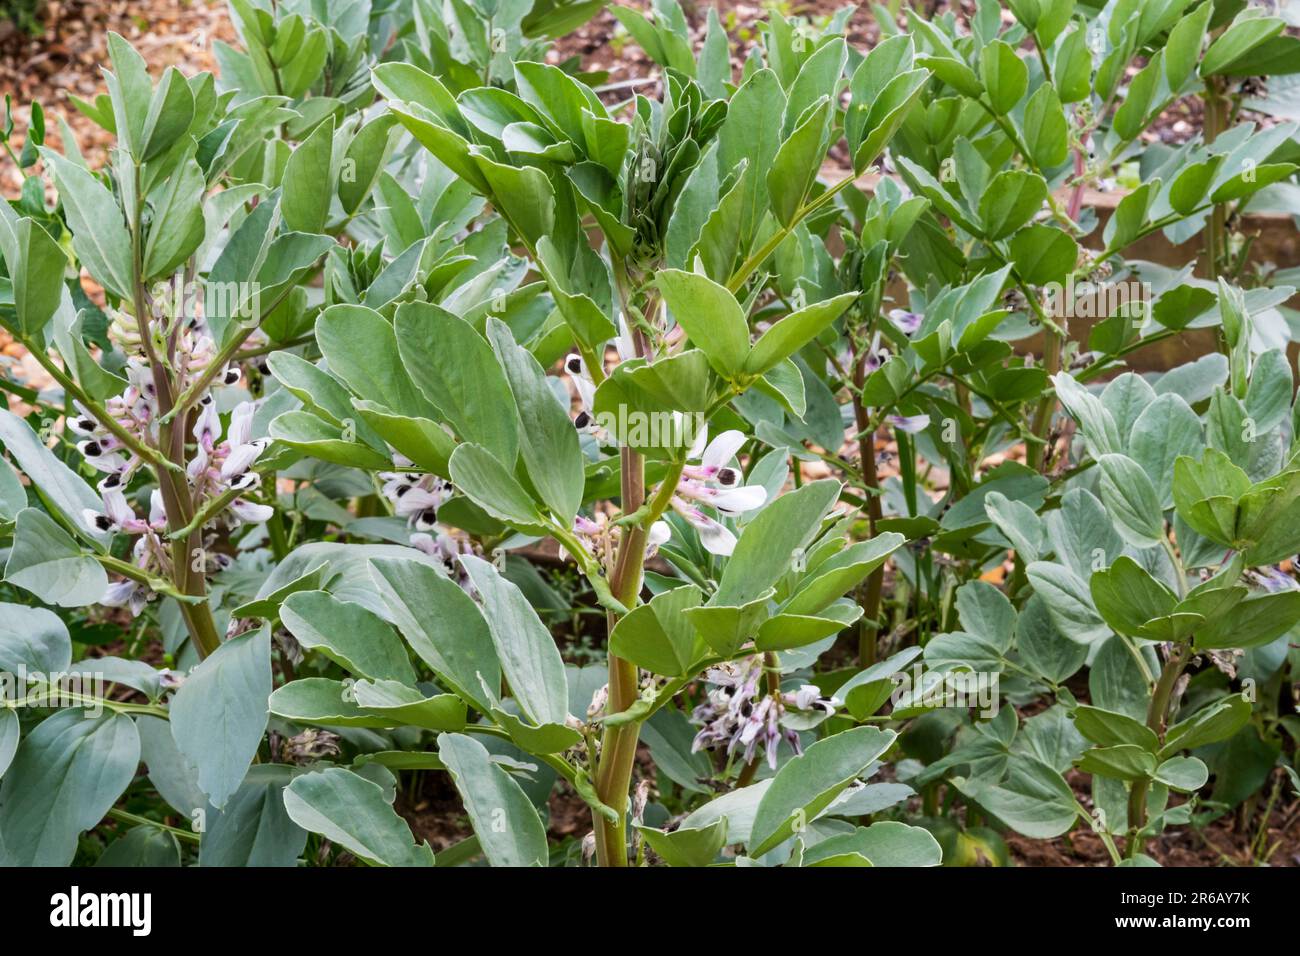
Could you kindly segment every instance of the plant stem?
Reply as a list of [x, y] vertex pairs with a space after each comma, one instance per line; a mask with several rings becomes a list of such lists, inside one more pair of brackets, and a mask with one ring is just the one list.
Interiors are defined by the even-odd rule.
[[[1190, 641], [1180, 645], [1164, 665], [1148, 708], [1146, 724], [1163, 744], [1167, 714], [1175, 685], [1193, 655]], [[1146, 822], [1146, 802], [1150, 779], [1142, 778], [1133, 784], [1128, 805], [1129, 835], [1125, 854], [1131, 859], [1143, 851], [1144, 839], [1140, 833]]]
[[[625, 821], [630, 781], [640, 726], [634, 721], [605, 728], [595, 784], [599, 799], [616, 811], [619, 820], [594, 819], [598, 866], [626, 867]], [[611, 584], [614, 597], [628, 607], [635, 605], [640, 588], [645, 536], [639, 524], [624, 531]], [[637, 698], [638, 671], [636, 665], [613, 654], [608, 654], [608, 713], [619, 713], [631, 707]], [[624, 446], [621, 450], [621, 507], [625, 512], [639, 509], [644, 501], [644, 457], [633, 450]], [[612, 611], [606, 615], [611, 634], [617, 619]]]
[[[882, 517], [874, 442], [874, 429], [870, 427], [866, 408], [861, 399], [861, 390], [866, 377], [864, 356], [856, 358], [853, 371], [853, 395], [852, 400], [858, 439], [861, 475], [866, 495], [866, 507], [869, 537], [875, 537], [877, 523]], [[862, 602], [863, 612], [859, 634], [859, 666], [866, 667], [875, 662], [879, 627], [878, 619], [883, 588], [883, 566], [875, 569], [868, 577]]]
[[[131, 234], [133, 273], [132, 305], [145, 359], [151, 369], [161, 421], [158, 440], [159, 450], [176, 468], [157, 468], [157, 476], [170, 529], [187, 527], [193, 517], [194, 505], [184, 468], [184, 454], [187, 417], [183, 412], [176, 421], [170, 421], [175, 399], [174, 384], [154, 346], [148, 315], [144, 283], [141, 172], [138, 162], [134, 167], [134, 210], [131, 219]], [[221, 645], [206, 597], [206, 586], [202, 571], [191, 570], [191, 556], [202, 546], [202, 530], [198, 529], [184, 538], [173, 541], [171, 550], [172, 564], [171, 574], [176, 590], [200, 600], [193, 604], [179, 603], [182, 617], [201, 657], [206, 658]]]
[[164, 824], [117, 808], [112, 808], [107, 815], [113, 819], [139, 826], [144, 825], [150, 826], [171, 834], [178, 839], [184, 840], [188, 842], [198, 843], [201, 839], [199, 834]]
[[[1205, 231], [1203, 273], [1205, 278], [1213, 280], [1219, 276], [1219, 265], [1225, 249], [1226, 215], [1224, 204], [1218, 203], [1213, 206]], [[1212, 145], [1226, 127], [1225, 103], [1223, 81], [1220, 77], [1212, 76], [1205, 79], [1203, 138], [1207, 146]]]
[[[605, 727], [595, 779], [596, 791], [600, 801], [617, 812], [618, 820], [594, 818], [598, 864], [602, 866], [626, 866], [625, 821], [631, 777], [639, 733], [639, 720]], [[648, 530], [662, 515], [669, 505], [684, 464], [680, 462], [670, 466], [642, 520], [624, 529], [610, 586], [614, 598], [629, 610], [636, 606], [641, 589]], [[609, 680], [607, 713], [616, 714], [628, 710], [637, 700], [638, 671], [635, 664], [611, 654], [608, 658]], [[645, 502], [644, 456], [627, 447], [621, 449], [621, 506], [625, 512], [639, 510]], [[611, 610], [607, 614], [607, 625], [611, 633], [617, 618], [617, 613]]]

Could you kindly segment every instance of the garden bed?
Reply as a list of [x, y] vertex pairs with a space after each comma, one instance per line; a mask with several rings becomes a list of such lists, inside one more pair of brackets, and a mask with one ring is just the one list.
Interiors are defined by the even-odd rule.
[[[0, 300], [8, 407], [0, 412], [0, 528], [7, 559], [0, 595], [0, 671], [45, 674], [0, 713], [0, 864], [234, 865], [1299, 866], [1300, 408], [1296, 404], [1290, 196], [1300, 190], [1300, 138], [1260, 89], [1300, 71], [1300, 38], [1288, 20], [1196, 2], [1118, 6], [1108, 22], [1088, 6], [933, 4], [881, 24], [879, 6], [837, 16], [836, 5], [479, 3], [49, 3], [47, 36], [0, 35], [0, 78], [17, 93], [0, 170]], [[1057, 297], [1076, 284], [1141, 286], [1142, 310]], [[101, 684], [56, 698], [73, 663]]]

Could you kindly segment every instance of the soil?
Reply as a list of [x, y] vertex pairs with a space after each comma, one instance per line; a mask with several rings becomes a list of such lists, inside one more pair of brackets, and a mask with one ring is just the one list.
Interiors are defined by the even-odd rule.
[[[1261, 844], [1269, 851], [1267, 864], [1271, 866], [1295, 867], [1300, 865], [1300, 804], [1280, 802], [1269, 815], [1266, 836], [1261, 842], [1259, 814], [1253, 814], [1244, 827], [1239, 813], [1229, 813], [1201, 827], [1185, 826], [1175, 828], [1148, 842], [1145, 852], [1165, 867], [1259, 866], [1252, 847]], [[1005, 836], [1012, 858], [1020, 866], [1110, 866], [1109, 853], [1099, 837], [1089, 830], [1076, 829], [1070, 833], [1049, 841], [1030, 839], [1010, 831]], [[1091, 808], [1091, 791], [1088, 777], [1073, 771], [1066, 775], [1083, 807]]]

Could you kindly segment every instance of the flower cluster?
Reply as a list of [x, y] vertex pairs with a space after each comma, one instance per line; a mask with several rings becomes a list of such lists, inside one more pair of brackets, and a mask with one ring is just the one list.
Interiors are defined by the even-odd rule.
[[[84, 406], [77, 403], [77, 415], [68, 420], [68, 428], [80, 438], [76, 446], [87, 463], [105, 475], [99, 483], [103, 510], [85, 509], [81, 519], [91, 530], [139, 536], [132, 549], [132, 562], [145, 575], [169, 575], [172, 555], [165, 539], [169, 523], [162, 491], [152, 491], [148, 518], [138, 517], [125, 492], [142, 462], [137, 454]], [[225, 510], [209, 520], [223, 518], [230, 525], [263, 522], [272, 515], [272, 509], [241, 497], [259, 486], [261, 477], [251, 469], [270, 441], [251, 437], [256, 402], [244, 401], [232, 411], [224, 439], [214, 396], [210, 389], [200, 396], [192, 430], [196, 450], [185, 466], [193, 513], [215, 498], [226, 498]], [[114, 342], [130, 354], [126, 366], [127, 388], [104, 404], [107, 415], [140, 445], [159, 448], [161, 409], [152, 367], [142, 356], [140, 338], [125, 316], [117, 315], [109, 329]], [[191, 318], [172, 336], [170, 363], [177, 373], [175, 386], [182, 389], [209, 370], [217, 351], [201, 320]], [[106, 606], [125, 607], [137, 616], [154, 594], [148, 586], [134, 579], [111, 583], [101, 601]], [[227, 367], [212, 378], [213, 385], [236, 385], [242, 376], [236, 367]], [[219, 571], [229, 564], [225, 555], [204, 557], [203, 573]]]
[[[469, 590], [471, 582], [457, 558], [463, 554], [477, 554], [480, 550], [467, 539], [454, 535], [438, 522], [438, 510], [453, 494], [453, 485], [436, 475], [405, 470], [379, 473], [382, 484], [381, 492], [392, 506], [395, 515], [406, 519], [409, 526], [415, 529], [408, 539], [411, 546], [438, 560], [446, 574], [463, 588]], [[413, 467], [413, 462], [396, 453], [393, 458], [395, 468], [408, 469]]]
[[394, 467], [405, 470], [378, 473], [378, 477], [383, 483], [381, 492], [390, 503], [396, 516], [404, 518], [417, 532], [426, 533], [437, 530], [437, 511], [451, 495], [453, 490], [450, 483], [432, 474], [423, 474], [410, 470], [414, 463], [400, 455], [394, 455]]
[[756, 654], [742, 660], [726, 662], [707, 671], [704, 678], [711, 686], [704, 701], [695, 708], [691, 719], [702, 726], [692, 743], [692, 752], [723, 747], [729, 756], [742, 748], [744, 761], [752, 763], [761, 745], [770, 768], [776, 769], [778, 747], [782, 740], [787, 741], [797, 755], [802, 752], [798, 731], [788, 720], [796, 712], [820, 712], [817, 716], [829, 716], [838, 704], [835, 699], [824, 697], [815, 685], [803, 685], [795, 692], [760, 693], [759, 686], [763, 676], [763, 656]]
[[730, 555], [735, 547], [737, 539], [731, 530], [701, 510], [701, 506], [709, 506], [725, 516], [733, 516], [759, 508], [767, 501], [767, 491], [762, 485], [743, 485], [741, 472], [730, 464], [747, 438], [741, 431], [732, 430], [723, 432], [709, 442], [706, 429], [701, 431], [687, 457], [688, 463], [683, 469], [671, 501], [671, 508], [695, 528], [705, 549], [718, 555]]

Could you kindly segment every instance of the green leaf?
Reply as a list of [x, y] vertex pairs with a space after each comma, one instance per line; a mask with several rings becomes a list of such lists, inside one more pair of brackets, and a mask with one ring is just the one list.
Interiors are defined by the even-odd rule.
[[424, 470], [442, 477], [449, 477], [449, 460], [456, 447], [455, 439], [438, 423], [427, 418], [400, 414], [378, 403], [353, 398], [353, 406], [366, 424], [377, 433], [380, 438]]
[[1259, 482], [1242, 494], [1238, 502], [1236, 526], [1236, 546], [1244, 552], [1244, 558], [1248, 565], [1255, 566], [1277, 563], [1300, 548], [1300, 471], [1290, 470]]
[[718, 131], [718, 169], [731, 171], [746, 162], [749, 171], [740, 184], [735, 207], [738, 217], [735, 223], [741, 252], [747, 252], [769, 206], [769, 194], [765, 172], [770, 169], [781, 143], [781, 118], [785, 112], [786, 98], [776, 73], [765, 68], [754, 71], [729, 100], [725, 121]]
[[955, 786], [987, 811], [1018, 832], [1033, 839], [1052, 839], [1068, 831], [1073, 825], [1079, 813], [1073, 792], [1060, 773], [1050, 766], [1034, 758], [1017, 755], [1010, 761], [1006, 778], [997, 784], [973, 780], [954, 780]]
[[298, 410], [285, 412], [273, 419], [268, 427], [268, 435], [283, 445], [319, 459], [348, 467], [370, 470], [382, 470], [391, 466], [391, 459], [369, 446], [350, 439], [343, 429], [309, 412]]
[[857, 293], [847, 293], [805, 307], [786, 316], [772, 325], [758, 340], [744, 362], [744, 371], [749, 374], [763, 374], [816, 338], [839, 317], [857, 298]]
[[680, 828], [670, 831], [657, 829], [638, 824], [637, 829], [653, 851], [671, 867], [703, 867], [712, 864], [727, 840], [727, 818], [721, 817], [708, 825], [698, 828]]
[[268, 721], [267, 699], [272, 689], [269, 625], [228, 640], [191, 672], [173, 697], [170, 707], [170, 722], [178, 749], [198, 768], [198, 784], [214, 806], [220, 810], [239, 787], [261, 743]]
[[462, 555], [459, 559], [478, 594], [505, 679], [524, 713], [536, 724], [564, 724], [568, 715], [567, 681], [562, 660], [554, 640], [518, 587], [498, 573], [491, 563], [470, 555]]
[[1128, 454], [1140, 464], [1158, 495], [1161, 509], [1165, 510], [1174, 506], [1173, 490], [1175, 463], [1179, 457], [1198, 454], [1204, 447], [1203, 430], [1199, 418], [1187, 403], [1179, 395], [1167, 393], [1157, 397], [1141, 411], [1134, 423], [1128, 438]]
[[1252, 195], [1265, 187], [1287, 179], [1299, 168], [1293, 163], [1275, 163], [1254, 166], [1234, 175], [1215, 188], [1210, 198], [1213, 203], [1220, 203], [1233, 201]]
[[1241, 695], [1233, 694], [1203, 708], [1189, 717], [1174, 724], [1166, 734], [1165, 742], [1159, 753], [1160, 759], [1166, 759], [1182, 750], [1190, 750], [1227, 739], [1233, 736], [1250, 720], [1252, 708], [1250, 702]]
[[1080, 770], [1086, 773], [1132, 782], [1153, 777], [1156, 769], [1156, 760], [1150, 751], [1134, 745], [1124, 744], [1091, 749], [1085, 752], [1075, 763]]
[[1195, 69], [1210, 18], [1213, 13], [1213, 4], [1202, 4], [1191, 13], [1181, 17], [1179, 21], [1170, 31], [1164, 49], [1164, 59], [1167, 83], [1171, 91], [1179, 91]]
[[1090, 741], [1104, 747], [1123, 745], [1132, 745], [1154, 754], [1160, 747], [1157, 735], [1144, 724], [1127, 715], [1088, 705], [1081, 705], [1073, 713], [1075, 725], [1079, 732]]
[[808, 109], [799, 125], [781, 145], [767, 173], [767, 182], [772, 211], [780, 223], [787, 228], [793, 225], [824, 160], [829, 139], [829, 121], [832, 105], [829, 96], [824, 96]]
[[285, 808], [290, 818], [303, 829], [320, 834], [371, 864], [386, 866], [433, 866], [434, 855], [428, 843], [416, 844], [408, 825], [392, 808], [379, 785], [343, 768], [331, 767], [324, 770], [298, 776], [287, 787], [284, 794]]
[[354, 305], [334, 305], [323, 311], [316, 320], [315, 337], [332, 373], [337, 376], [360, 398], [379, 403], [396, 414], [436, 420], [441, 417], [438, 410], [413, 383], [401, 360], [393, 326], [376, 311]]
[[1037, 674], [1047, 680], [1059, 684], [1075, 674], [1083, 665], [1088, 653], [1086, 645], [1067, 638], [1056, 627], [1042, 595], [1033, 594], [1018, 615], [1015, 646], [1022, 660]]
[[[1126, 555], [1116, 560], [1109, 568], [1093, 574], [1089, 582], [1091, 594], [1097, 610], [1111, 627], [1118, 633], [1169, 640], [1179, 639], [1186, 634], [1157, 632], [1153, 633], [1148, 630], [1148, 624], [1173, 614], [1178, 599], [1170, 589], [1154, 578], [1131, 558]], [[1165, 622], [1167, 627], [1177, 630], [1171, 622]]]
[[57, 311], [63, 292], [64, 277], [68, 264], [67, 254], [42, 227], [29, 217], [20, 218], [8, 202], [0, 203], [0, 253], [3, 257], [12, 287], [13, 307], [17, 316], [17, 331], [38, 341], [39, 335]]
[[734, 656], [744, 642], [754, 635], [770, 614], [768, 604], [776, 592], [770, 588], [743, 604], [731, 605], [723, 603], [715, 597], [709, 604], [684, 610], [683, 615], [698, 632], [705, 642], [715, 653], [724, 658]]
[[438, 736], [438, 752], [451, 774], [484, 853], [492, 866], [546, 866], [549, 858], [545, 829], [531, 802], [517, 782], [492, 760], [487, 750], [477, 741], [465, 735], [444, 733]]
[[1195, 792], [1207, 783], [1209, 771], [1204, 762], [1194, 757], [1175, 757], [1161, 763], [1157, 768], [1154, 776], [1157, 781], [1163, 783], [1174, 790], [1187, 793]]
[[1047, 198], [1047, 188], [1042, 176], [1022, 170], [1005, 170], [994, 177], [981, 197], [979, 213], [984, 235], [993, 240], [1005, 238], [1027, 223], [1042, 207]]
[[306, 845], [308, 834], [291, 819], [286, 811], [284, 798], [286, 787], [300, 771], [296, 768], [273, 764], [251, 766], [244, 781], [222, 810], [218, 810], [209, 804], [203, 807], [206, 825], [199, 848], [199, 865], [215, 867], [295, 867]]
[[1152, 547], [1160, 542], [1164, 534], [1163, 514], [1159, 498], [1147, 474], [1137, 462], [1123, 454], [1103, 454], [1098, 460], [1101, 473], [1099, 488], [1102, 500], [1116, 520], [1116, 528], [1128, 542], [1138, 547]]
[[0, 441], [13, 457], [19, 468], [62, 515], [66, 523], [85, 537], [98, 545], [105, 545], [110, 539], [112, 534], [87, 528], [81, 514], [88, 509], [99, 513], [103, 507], [102, 499], [74, 472], [50, 451], [26, 422], [6, 410], [0, 409]]
[[1086, 644], [1105, 640], [1112, 632], [1095, 609], [1087, 586], [1074, 571], [1062, 565], [1046, 561], [1040, 561], [1029, 564], [1025, 571], [1031, 583], [1047, 605], [1053, 622], [1063, 635], [1075, 641]]
[[[501, 669], [488, 625], [474, 600], [445, 574], [424, 563], [407, 559], [375, 558], [370, 561], [370, 575], [394, 622], [417, 655], [434, 670], [441, 682], [486, 714], [496, 702], [495, 694], [501, 680]], [[485, 692], [484, 685], [494, 690]]]
[[813, 572], [800, 581], [789, 599], [781, 608], [784, 613], [798, 615], [816, 615], [853, 588], [884, 563], [907, 539], [895, 532], [884, 532], [867, 541], [857, 542], [817, 565]]
[[1199, 462], [1190, 457], [1178, 457], [1174, 463], [1173, 496], [1177, 513], [1192, 530], [1226, 547], [1233, 547], [1236, 536], [1237, 500], [1251, 488], [1250, 478], [1223, 453], [1215, 449], [1205, 449]]
[[386, 720], [389, 727], [411, 726], [434, 731], [461, 731], [466, 726], [466, 703], [454, 694], [439, 694], [428, 696], [416, 689], [398, 681], [388, 680], [371, 681], [362, 679], [351, 688], [356, 705], [367, 713], [376, 715]]
[[980, 52], [980, 72], [993, 109], [1000, 114], [1009, 113], [1025, 93], [1028, 86], [1028, 69], [1012, 47], [1001, 40], [994, 40]]
[[436, 306], [426, 303], [407, 303], [398, 308], [395, 319], [396, 338], [402, 361], [411, 379], [463, 439], [483, 446], [507, 467], [513, 466], [519, 450], [518, 419], [509, 413], [515, 403], [506, 375], [488, 343], [468, 322]]
[[80, 833], [98, 824], [130, 783], [139, 764], [140, 742], [134, 723], [124, 715], [104, 713], [92, 718], [79, 709], [63, 709], [44, 720], [24, 737], [11, 764], [0, 783], [0, 862], [10, 866], [69, 866], [74, 859]]
[[20, 728], [16, 709], [7, 708], [0, 712], [0, 778], [2, 778], [12, 761], [19, 744]]
[[820, 529], [822, 520], [837, 500], [841, 487], [840, 482], [825, 478], [778, 497], [747, 524], [723, 573], [711, 604], [739, 605], [752, 601], [771, 587], [790, 569], [791, 555], [798, 549], [807, 548]]
[[475, 153], [470, 157], [490, 188], [494, 206], [529, 246], [535, 246], [540, 239], [554, 232], [556, 203], [554, 190], [546, 174], [536, 167], [508, 165], [495, 162], [483, 154]]
[[357, 604], [341, 601], [324, 591], [308, 590], [289, 595], [281, 610], [281, 621], [303, 648], [318, 651], [356, 676], [399, 681], [412, 686], [417, 677], [400, 639], [391, 626], [377, 615]]
[[491, 317], [488, 321], [488, 333], [508, 382], [519, 415], [520, 435], [527, 438], [520, 443], [520, 454], [531, 482], [539, 496], [562, 526], [570, 527], [583, 496], [585, 462], [576, 432], [566, 407], [558, 401], [543, 369], [527, 350], [517, 345], [507, 325]]
[[117, 868], [138, 867], [160, 868], [179, 867], [181, 863], [181, 853], [179, 843], [174, 835], [155, 826], [145, 824], [133, 828], [107, 846], [104, 852], [94, 865], [98, 867], [113, 867]]
[[1281, 18], [1256, 16], [1237, 19], [1211, 44], [1201, 61], [1199, 71], [1201, 76], [1206, 77], [1225, 72], [1232, 66], [1242, 60], [1256, 47], [1282, 32], [1287, 23]]
[[29, 672], [49, 675], [68, 671], [71, 665], [72, 647], [67, 627], [59, 617], [47, 609], [5, 603], [0, 606], [0, 671], [16, 673], [23, 669]]
[[607, 340], [617, 334], [617, 327], [588, 294], [575, 286], [570, 276], [570, 269], [564, 257], [548, 237], [543, 237], [537, 244], [534, 264], [545, 279], [561, 315], [579, 341], [590, 348], [602, 348]]
[[897, 736], [894, 732], [871, 727], [857, 727], [817, 741], [801, 755], [790, 759], [779, 770], [758, 805], [747, 842], [751, 857], [760, 856], [803, 829], [875, 760], [892, 745]]
[[726, 288], [699, 274], [671, 269], [659, 272], [656, 280], [673, 317], [691, 339], [708, 357], [711, 365], [725, 377], [732, 377], [744, 367], [750, 352], [748, 324], [741, 306]]
[[510, 473], [505, 465], [486, 449], [478, 445], [466, 443], [458, 446], [450, 458], [449, 469], [454, 485], [490, 515], [521, 530], [542, 534], [548, 530], [545, 518], [532, 498]]
[[154, 202], [153, 220], [145, 246], [142, 272], [144, 280], [171, 276], [202, 244], [206, 228], [201, 201], [206, 188], [203, 171], [192, 156], [187, 155], [176, 170], [164, 182]]
[[1238, 603], [1230, 614], [1196, 631], [1194, 642], [1197, 649], [1241, 648], [1259, 647], [1270, 643], [1292, 629], [1300, 618], [1300, 591], [1283, 591], [1251, 597]]
[[804, 647], [835, 635], [859, 620], [863, 613], [862, 608], [845, 598], [843, 603], [832, 604], [817, 616], [780, 613], [762, 622], [755, 638], [755, 649], [759, 651], [781, 651]]
[[356, 703], [352, 682], [320, 677], [307, 677], [288, 682], [277, 688], [269, 697], [268, 707], [271, 714], [297, 723], [316, 726], [385, 728], [394, 726], [394, 721], [383, 715], [366, 711]]
[[992, 491], [985, 495], [984, 504], [986, 515], [1007, 539], [1025, 564], [1037, 561], [1041, 557], [1045, 533], [1043, 523], [1034, 510], [1020, 501], [1013, 500], [998, 491]]
[[1046, 285], [1050, 283], [1063, 283], [1067, 275], [1073, 271], [1078, 261], [1078, 244], [1070, 235], [1060, 229], [1043, 224], [1032, 224], [1014, 235], [1010, 244], [1011, 257], [1018, 274], [1025, 282], [1035, 285]]
[[938, 866], [942, 862], [943, 852], [939, 843], [927, 829], [886, 819], [865, 827], [858, 827], [853, 833], [834, 836], [810, 847], [804, 854], [803, 866], [841, 865], [845, 856], [857, 856], [875, 867], [919, 867]]
[[334, 179], [331, 172], [334, 131], [334, 122], [332, 117], [325, 122], [318, 124], [311, 134], [293, 151], [285, 165], [281, 201], [281, 210], [285, 226], [294, 231], [313, 234], [323, 233], [328, 219], [330, 202], [334, 194]]
[[108, 584], [107, 575], [97, 560], [83, 553], [76, 541], [45, 513], [33, 508], [26, 508], [18, 514], [14, 534], [14, 542], [5, 567], [5, 580], [29, 591], [45, 602], [65, 607], [79, 607], [97, 603], [103, 598]]
[[1026, 104], [1021, 125], [1026, 146], [1036, 167], [1043, 170], [1049, 170], [1065, 162], [1069, 152], [1069, 130], [1060, 99], [1051, 83], [1042, 83]]
[[610, 652], [656, 674], [668, 676], [686, 676], [689, 667], [699, 656], [695, 630], [683, 613], [699, 605], [702, 598], [701, 592], [692, 584], [658, 594], [647, 603], [637, 607], [618, 621], [610, 635]]

